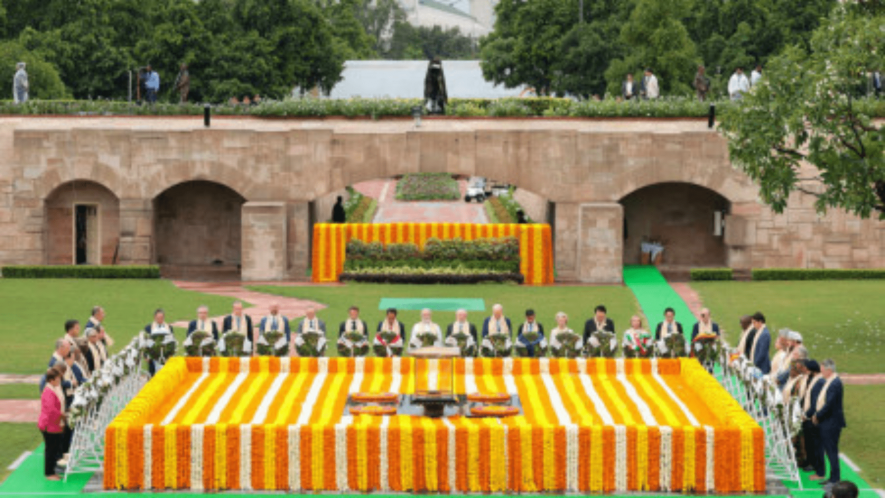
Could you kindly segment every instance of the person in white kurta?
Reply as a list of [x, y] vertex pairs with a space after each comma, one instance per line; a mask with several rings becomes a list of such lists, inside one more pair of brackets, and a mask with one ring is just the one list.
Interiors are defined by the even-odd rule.
[[434, 334], [437, 337], [431, 346], [442, 346], [442, 335], [440, 327], [436, 324], [432, 322], [432, 313], [430, 309], [424, 308], [421, 313], [421, 321], [417, 323], [413, 326], [410, 338], [409, 350], [412, 351], [424, 347], [424, 343], [419, 336], [428, 333]]

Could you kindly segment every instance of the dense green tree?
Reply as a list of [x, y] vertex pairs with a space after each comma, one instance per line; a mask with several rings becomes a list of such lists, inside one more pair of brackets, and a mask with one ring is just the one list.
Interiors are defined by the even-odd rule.
[[761, 196], [777, 213], [783, 210], [792, 192], [801, 191], [816, 196], [818, 211], [840, 207], [865, 218], [875, 214], [885, 219], [885, 129], [870, 118], [869, 105], [856, 101], [866, 90], [869, 71], [885, 68], [885, 29], [885, 5], [880, 2], [845, 2], [837, 6], [811, 37], [808, 51], [799, 44], [788, 48], [784, 53], [769, 60], [765, 78], [746, 95], [739, 105], [733, 106], [721, 115], [720, 131], [728, 138], [731, 161], [759, 183]]
[[379, 54], [383, 54], [388, 51], [390, 44], [389, 42], [400, 27], [406, 26], [406, 14], [400, 5], [398, 0], [360, 0], [360, 4], [356, 12], [356, 16], [366, 33], [372, 39], [374, 51]]
[[54, 66], [36, 55], [28, 51], [19, 44], [13, 41], [0, 42], [0, 81], [9, 82], [9, 93], [5, 93], [3, 99], [12, 100], [11, 92], [13, 76], [16, 71], [16, 63], [25, 62], [28, 75], [29, 99], [63, 99], [69, 96], [61, 79]]
[[627, 48], [625, 57], [613, 61], [605, 73], [609, 92], [618, 95], [626, 73], [632, 72], [638, 82], [644, 68], [651, 68], [658, 80], [662, 95], [683, 94], [691, 94], [691, 84], [699, 60], [695, 45], [682, 21], [687, 15], [691, 6], [690, 0], [639, 0], [629, 19], [621, 28], [620, 39]]

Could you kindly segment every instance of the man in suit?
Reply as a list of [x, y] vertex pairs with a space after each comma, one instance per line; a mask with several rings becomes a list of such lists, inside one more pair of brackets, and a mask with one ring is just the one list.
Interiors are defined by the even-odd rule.
[[343, 337], [346, 332], [357, 331], [367, 337], [368, 328], [366, 322], [359, 318], [360, 309], [356, 306], [351, 306], [348, 312], [349, 316], [347, 320], [341, 323], [339, 327], [339, 338]]
[[260, 334], [272, 331], [283, 331], [287, 341], [290, 341], [291, 330], [289, 321], [286, 317], [281, 315], [279, 311], [279, 304], [275, 302], [270, 304], [269, 308], [270, 314], [262, 318], [259, 325], [259, 330]]
[[253, 342], [253, 327], [251, 317], [243, 313], [243, 304], [240, 300], [233, 303], [232, 309], [232, 313], [224, 318], [222, 324], [222, 333], [226, 333], [232, 331], [243, 333], [249, 342]]
[[190, 322], [188, 328], [186, 336], [188, 336], [197, 331], [201, 331], [212, 334], [214, 340], [218, 341], [219, 337], [216, 323], [212, 320], [209, 319], [208, 312], [208, 308], [206, 305], [202, 305], [197, 308], [197, 319]]
[[830, 476], [828, 480], [823, 476], [816, 475], [811, 477], [812, 480], [819, 481], [825, 485], [838, 483], [841, 479], [838, 445], [842, 429], [847, 426], [844, 415], [843, 406], [843, 386], [841, 380], [837, 374], [835, 362], [831, 359], [823, 360], [821, 367], [822, 376], [825, 382], [819, 394], [815, 404], [816, 409], [812, 417], [812, 421], [818, 428], [820, 432], [820, 439], [822, 447], [830, 466]]
[[[517, 341], [525, 345], [529, 356], [534, 358], [535, 354], [534, 346], [543, 345], [545, 343], [544, 326], [536, 321], [535, 313], [533, 309], [526, 309], [526, 322], [520, 326], [517, 332]], [[532, 332], [540, 334], [534, 342], [530, 342], [522, 336], [526, 332]]]
[[94, 306], [92, 309], [91, 315], [85, 324], [84, 329], [94, 328], [102, 333], [101, 342], [103, 347], [106, 349], [113, 346], [114, 342], [110, 336], [107, 333], [103, 324], [106, 314], [105, 310], [100, 306]]
[[675, 334], [683, 334], [683, 328], [681, 323], [675, 321], [675, 310], [669, 306], [664, 312], [664, 321], [657, 324], [655, 335], [656, 340], [660, 341], [660, 340], [665, 339], [669, 336]]
[[700, 320], [694, 325], [691, 338], [693, 342], [699, 334], [714, 334], [719, 337], [720, 333], [719, 325], [712, 321], [710, 310], [706, 308], [703, 308], [700, 313]]
[[446, 337], [447, 338], [456, 332], [467, 332], [472, 336], [475, 343], [477, 343], [478, 339], [477, 330], [474, 324], [468, 322], [468, 312], [464, 309], [460, 309], [456, 311], [456, 320], [447, 326]]
[[825, 470], [823, 450], [820, 441], [820, 434], [819, 429], [812, 421], [815, 411], [815, 404], [826, 381], [822, 377], [819, 363], [814, 360], [804, 360], [805, 369], [808, 373], [805, 392], [801, 399], [803, 413], [802, 422], [802, 433], [804, 441], [806, 457], [806, 464], [803, 470], [812, 471], [820, 478], [825, 478]]
[[482, 336], [484, 338], [488, 336], [490, 332], [501, 333], [506, 333], [508, 337], [512, 337], [512, 327], [510, 319], [505, 317], [503, 314], [503, 308], [501, 304], [495, 304], [493, 307], [493, 312], [492, 316], [485, 319], [483, 323]]
[[598, 305], [594, 311], [594, 317], [586, 321], [584, 329], [583, 338], [584, 343], [586, 343], [594, 332], [599, 331], [607, 331], [615, 334], [615, 326], [612, 320], [607, 317], [607, 308], [603, 305]]
[[762, 375], [768, 375], [771, 370], [771, 365], [769, 355], [769, 351], [771, 339], [769, 330], [767, 328], [764, 315], [760, 312], [756, 312], [751, 318], [751, 325], [743, 335], [738, 346], [738, 350], [746, 359], [750, 361], [761, 371]]
[[326, 333], [326, 326], [325, 322], [317, 317], [315, 308], [311, 307], [307, 308], [305, 317], [299, 323], [296, 329], [296, 333], [303, 333], [310, 330], [318, 331], [324, 334]]
[[639, 93], [638, 85], [634, 81], [632, 73], [628, 73], [626, 76], [626, 80], [622, 83], [622, 96], [624, 100], [636, 100], [636, 98]]

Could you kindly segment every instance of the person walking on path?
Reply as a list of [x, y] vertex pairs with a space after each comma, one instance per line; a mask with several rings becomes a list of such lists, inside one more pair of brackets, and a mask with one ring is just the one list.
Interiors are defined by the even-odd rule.
[[28, 76], [25, 68], [27, 63], [19, 62], [16, 66], [17, 71], [14, 76], [13, 88], [14, 98], [14, 102], [17, 104], [22, 103], [26, 103], [28, 99], [29, 87]]

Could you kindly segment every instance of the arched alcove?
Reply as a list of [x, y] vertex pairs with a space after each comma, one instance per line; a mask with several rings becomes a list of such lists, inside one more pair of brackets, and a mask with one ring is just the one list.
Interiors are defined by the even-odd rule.
[[690, 183], [660, 183], [636, 190], [620, 200], [624, 210], [624, 238], [623, 259], [625, 265], [641, 264], [641, 243], [646, 240], [656, 240], [664, 242], [663, 264], [667, 267], [707, 267], [727, 265], [727, 250], [722, 231], [716, 232], [716, 217], [729, 211], [730, 204], [727, 199], [713, 190]]
[[112, 191], [99, 183], [87, 180], [76, 180], [61, 184], [49, 193], [44, 201], [44, 217], [45, 221], [44, 242], [45, 263], [62, 265], [79, 264], [113, 264], [118, 247], [120, 230], [119, 199]]

